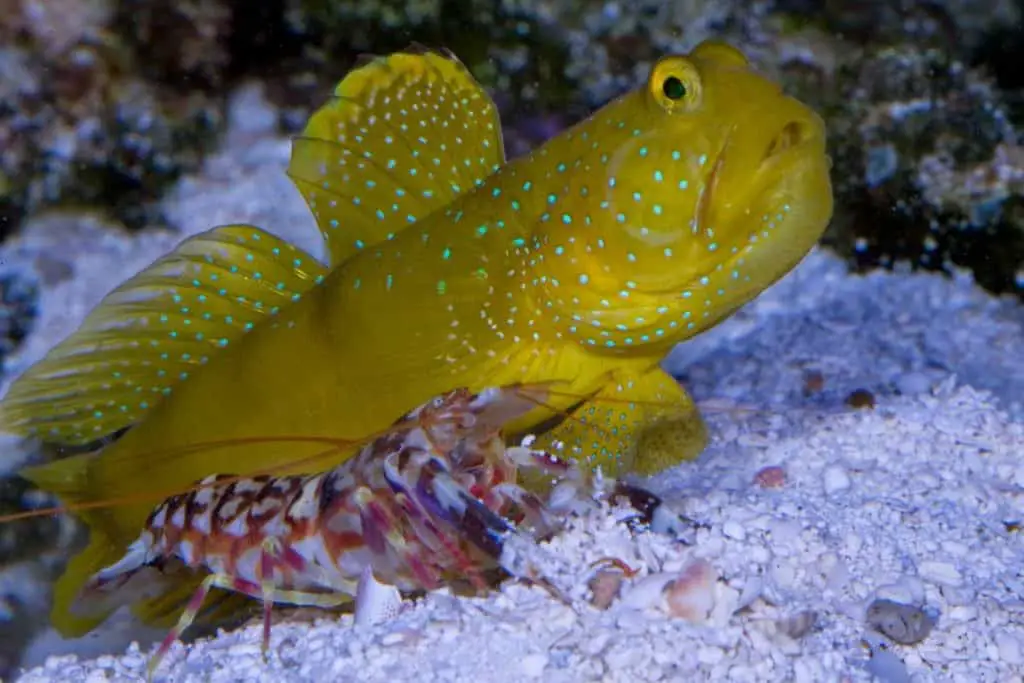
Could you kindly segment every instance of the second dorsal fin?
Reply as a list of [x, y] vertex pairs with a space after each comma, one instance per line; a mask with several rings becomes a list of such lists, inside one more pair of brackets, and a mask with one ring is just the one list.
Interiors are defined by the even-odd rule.
[[479, 184], [505, 161], [499, 116], [490, 97], [454, 55], [415, 44], [405, 51], [371, 59], [349, 73], [337, 86], [333, 98], [312, 116], [301, 136], [294, 141], [288, 173], [310, 206], [325, 240], [332, 267], [361, 249], [385, 240]]

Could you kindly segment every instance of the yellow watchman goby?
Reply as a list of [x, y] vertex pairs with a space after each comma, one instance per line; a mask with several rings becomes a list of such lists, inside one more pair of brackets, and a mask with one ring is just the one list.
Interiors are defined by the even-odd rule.
[[[672, 346], [712, 326], [788, 272], [818, 240], [832, 214], [832, 197], [823, 123], [814, 112], [753, 70], [740, 52], [708, 41], [686, 55], [662, 57], [643, 84], [522, 158], [505, 161], [498, 115], [490, 98], [452, 54], [417, 48], [372, 60], [348, 74], [295, 142], [289, 172], [314, 214], [329, 251], [330, 267], [265, 231], [246, 225], [223, 226], [192, 238], [111, 293], [69, 338], [16, 381], [0, 405], [0, 429], [60, 444], [86, 444], [130, 426], [124, 436], [94, 455], [77, 456], [25, 471], [25, 475], [69, 504], [181, 489], [212, 473], [294, 472], [330, 467], [355, 451], [325, 451], [325, 445], [286, 439], [301, 436], [361, 441], [425, 400], [461, 385], [474, 390], [520, 382], [560, 382], [548, 408], [538, 408], [511, 427], [523, 431], [571, 407], [574, 415], [542, 436], [541, 443], [563, 442], [571, 453], [606, 472], [654, 472], [700, 453], [707, 437], [691, 399], [658, 365]], [[80, 512], [91, 531], [89, 547], [73, 560], [57, 586], [53, 623], [67, 635], [87, 632], [107, 615], [71, 615], [67, 609], [87, 577], [121, 557], [156, 501], [140, 500]], [[135, 599], [135, 613], [156, 623], [178, 611], [201, 577]]]

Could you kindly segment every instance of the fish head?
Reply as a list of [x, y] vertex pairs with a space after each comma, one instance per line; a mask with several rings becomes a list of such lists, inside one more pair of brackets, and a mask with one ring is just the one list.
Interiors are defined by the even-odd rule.
[[540, 222], [533, 241], [545, 252], [536, 261], [534, 277], [546, 282], [544, 307], [554, 311], [565, 331], [585, 343], [619, 352], [649, 344], [671, 345], [712, 326], [789, 271], [815, 245], [831, 217], [833, 201], [824, 122], [811, 108], [784, 93], [777, 84], [756, 72], [740, 51], [721, 43], [705, 42], [686, 55], [664, 57], [654, 64], [645, 85], [612, 102], [569, 132], [572, 162], [563, 191], [567, 211]]

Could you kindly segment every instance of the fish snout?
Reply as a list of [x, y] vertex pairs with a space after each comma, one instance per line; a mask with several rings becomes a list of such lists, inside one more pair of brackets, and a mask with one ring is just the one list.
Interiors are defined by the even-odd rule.
[[829, 164], [825, 146], [825, 126], [821, 118], [813, 111], [794, 99], [783, 96], [772, 100], [770, 104], [752, 111], [725, 134], [721, 152], [709, 169], [705, 190], [699, 198], [696, 215], [699, 225], [711, 227], [719, 236], [730, 234], [737, 240], [746, 240], [753, 230], [760, 233], [759, 217], [777, 213], [779, 206], [817, 200], [821, 193], [828, 194], [827, 181]]

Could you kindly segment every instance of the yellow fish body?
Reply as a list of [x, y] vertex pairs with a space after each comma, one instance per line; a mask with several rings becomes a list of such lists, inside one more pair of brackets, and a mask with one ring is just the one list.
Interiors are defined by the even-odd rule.
[[[351, 72], [295, 142], [289, 172], [314, 213], [330, 253], [330, 270], [289, 244], [252, 226], [226, 226], [195, 236], [111, 293], [74, 334], [15, 382], [0, 406], [0, 428], [57, 443], [86, 444], [130, 426], [125, 435], [96, 455], [78, 456], [29, 470], [25, 475], [72, 503], [181, 489], [212, 472], [249, 473], [298, 462], [276, 472], [311, 471], [309, 457], [328, 456], [322, 467], [351, 455], [320, 444], [259, 441], [253, 437], [320, 436], [357, 441], [389, 425], [397, 415], [453, 387], [559, 381], [566, 394], [550, 407], [574, 414], [546, 435], [606, 471], [654, 472], [699, 452], [705, 443], [702, 424], [688, 396], [658, 365], [670, 347], [714, 325], [791, 269], [816, 242], [831, 216], [832, 198], [823, 124], [815, 113], [754, 72], [740, 53], [726, 45], [705, 42], [688, 55], [664, 57], [653, 66], [648, 81], [523, 158], [506, 163], [495, 105], [452, 54], [415, 49], [376, 59]], [[68, 611], [87, 576], [118, 558], [144, 522], [154, 500], [82, 512], [91, 530], [90, 546], [71, 563], [57, 587], [54, 624], [68, 635], [86, 632], [107, 615], [73, 615]], [[136, 613], [151, 620], [171, 610], [170, 593], [136, 606]], [[540, 408], [517, 425], [524, 430], [553, 415]], [[173, 595], [188, 597], [192, 583]]]

